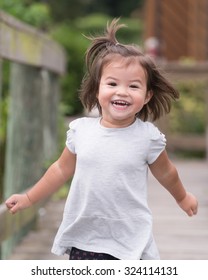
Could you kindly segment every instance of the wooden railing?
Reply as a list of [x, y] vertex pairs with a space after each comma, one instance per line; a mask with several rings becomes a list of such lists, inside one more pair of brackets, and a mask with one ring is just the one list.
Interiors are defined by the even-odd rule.
[[[65, 52], [57, 43], [52, 40], [45, 34], [0, 11], [0, 67], [3, 65], [5, 60], [9, 61], [10, 67], [10, 77], [9, 94], [10, 98], [9, 107], [9, 114], [7, 128], [6, 155], [5, 160], [4, 189], [3, 194], [5, 199], [13, 193], [19, 193], [23, 192], [33, 184], [41, 176], [44, 171], [44, 166], [48, 160], [54, 157], [57, 151], [57, 122], [59, 87], [59, 78], [65, 71]], [[4, 259], [8, 256], [21, 236], [20, 230], [24, 230], [28, 228], [36, 218], [40, 204], [15, 215], [11, 215], [3, 204], [0, 207], [0, 257]], [[0, 68], [0, 77], [2, 72]]]

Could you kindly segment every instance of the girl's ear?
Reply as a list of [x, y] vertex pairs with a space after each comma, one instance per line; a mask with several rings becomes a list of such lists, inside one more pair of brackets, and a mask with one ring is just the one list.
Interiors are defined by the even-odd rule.
[[145, 104], [147, 104], [149, 102], [153, 95], [153, 91], [151, 90], [149, 90], [146, 95], [145, 100]]

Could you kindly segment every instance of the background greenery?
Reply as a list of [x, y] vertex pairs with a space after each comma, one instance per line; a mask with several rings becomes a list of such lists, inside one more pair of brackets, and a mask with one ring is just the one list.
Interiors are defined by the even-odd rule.
[[180, 93], [180, 97], [179, 101], [174, 103], [173, 107], [170, 114], [170, 132], [174, 133], [189, 134], [195, 134], [202, 135], [205, 133], [206, 111], [206, 106], [205, 97], [207, 86], [205, 82], [191, 80], [178, 82], [176, 86]]

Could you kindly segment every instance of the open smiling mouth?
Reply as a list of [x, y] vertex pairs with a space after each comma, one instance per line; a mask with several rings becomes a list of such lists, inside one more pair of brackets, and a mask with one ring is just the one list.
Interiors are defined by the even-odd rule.
[[130, 103], [125, 101], [119, 100], [115, 100], [117, 101], [111, 101], [111, 103], [114, 107], [118, 107], [123, 108], [130, 106]]

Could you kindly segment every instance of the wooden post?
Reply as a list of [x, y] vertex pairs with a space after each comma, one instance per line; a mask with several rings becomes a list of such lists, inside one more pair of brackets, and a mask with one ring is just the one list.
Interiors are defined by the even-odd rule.
[[40, 69], [21, 64], [12, 63], [11, 68], [10, 93], [11, 97], [10, 103], [8, 124], [7, 137], [5, 184], [5, 198], [15, 192], [20, 192], [36, 181], [40, 175], [40, 167], [43, 163], [43, 144], [42, 126], [43, 120], [41, 90], [41, 78]]
[[[43, 171], [43, 135], [42, 131], [43, 117], [43, 104], [41, 94], [41, 84], [42, 80], [40, 68], [35, 68], [27, 65], [12, 63], [11, 68], [10, 93], [11, 97], [10, 103], [8, 125], [5, 169], [4, 196], [6, 198], [13, 193], [20, 193], [37, 181]], [[7, 256], [10, 252], [13, 245], [21, 237], [22, 233], [10, 238], [2, 244], [2, 253], [3, 257]]]
[[[14, 193], [20, 193], [37, 181], [45, 170], [44, 163], [53, 157], [57, 150], [57, 119], [58, 91], [59, 87], [58, 79], [58, 75], [42, 69], [20, 64], [13, 63], [11, 71], [10, 91], [11, 95], [9, 120], [8, 123], [6, 163], [5, 184], [5, 198]], [[4, 242], [2, 248], [2, 257], [5, 258], [9, 255], [13, 246], [23, 234], [16, 233], [16, 235]]]
[[41, 72], [42, 82], [42, 98], [43, 102], [42, 107], [43, 113], [42, 111], [43, 117], [43, 149], [44, 159], [46, 160], [51, 159], [56, 155], [57, 149], [57, 120], [58, 110], [57, 106], [59, 99], [59, 78], [57, 74], [50, 72], [46, 70], [42, 70]]
[[[10, 86], [10, 97], [11, 95], [7, 131], [7, 140], [5, 165], [4, 188], [4, 197], [5, 199], [13, 193], [19, 193], [28, 187], [29, 184], [35, 183], [35, 182], [41, 174], [41, 169], [43, 160], [42, 157], [43, 147], [42, 149], [43, 138], [41, 128], [42, 121], [41, 94], [41, 77], [39, 69], [26, 65], [14, 63], [11, 63]], [[2, 251], [2, 258], [6, 258], [10, 253], [15, 243], [20, 239], [24, 232], [18, 232], [3, 242], [1, 247]]]

